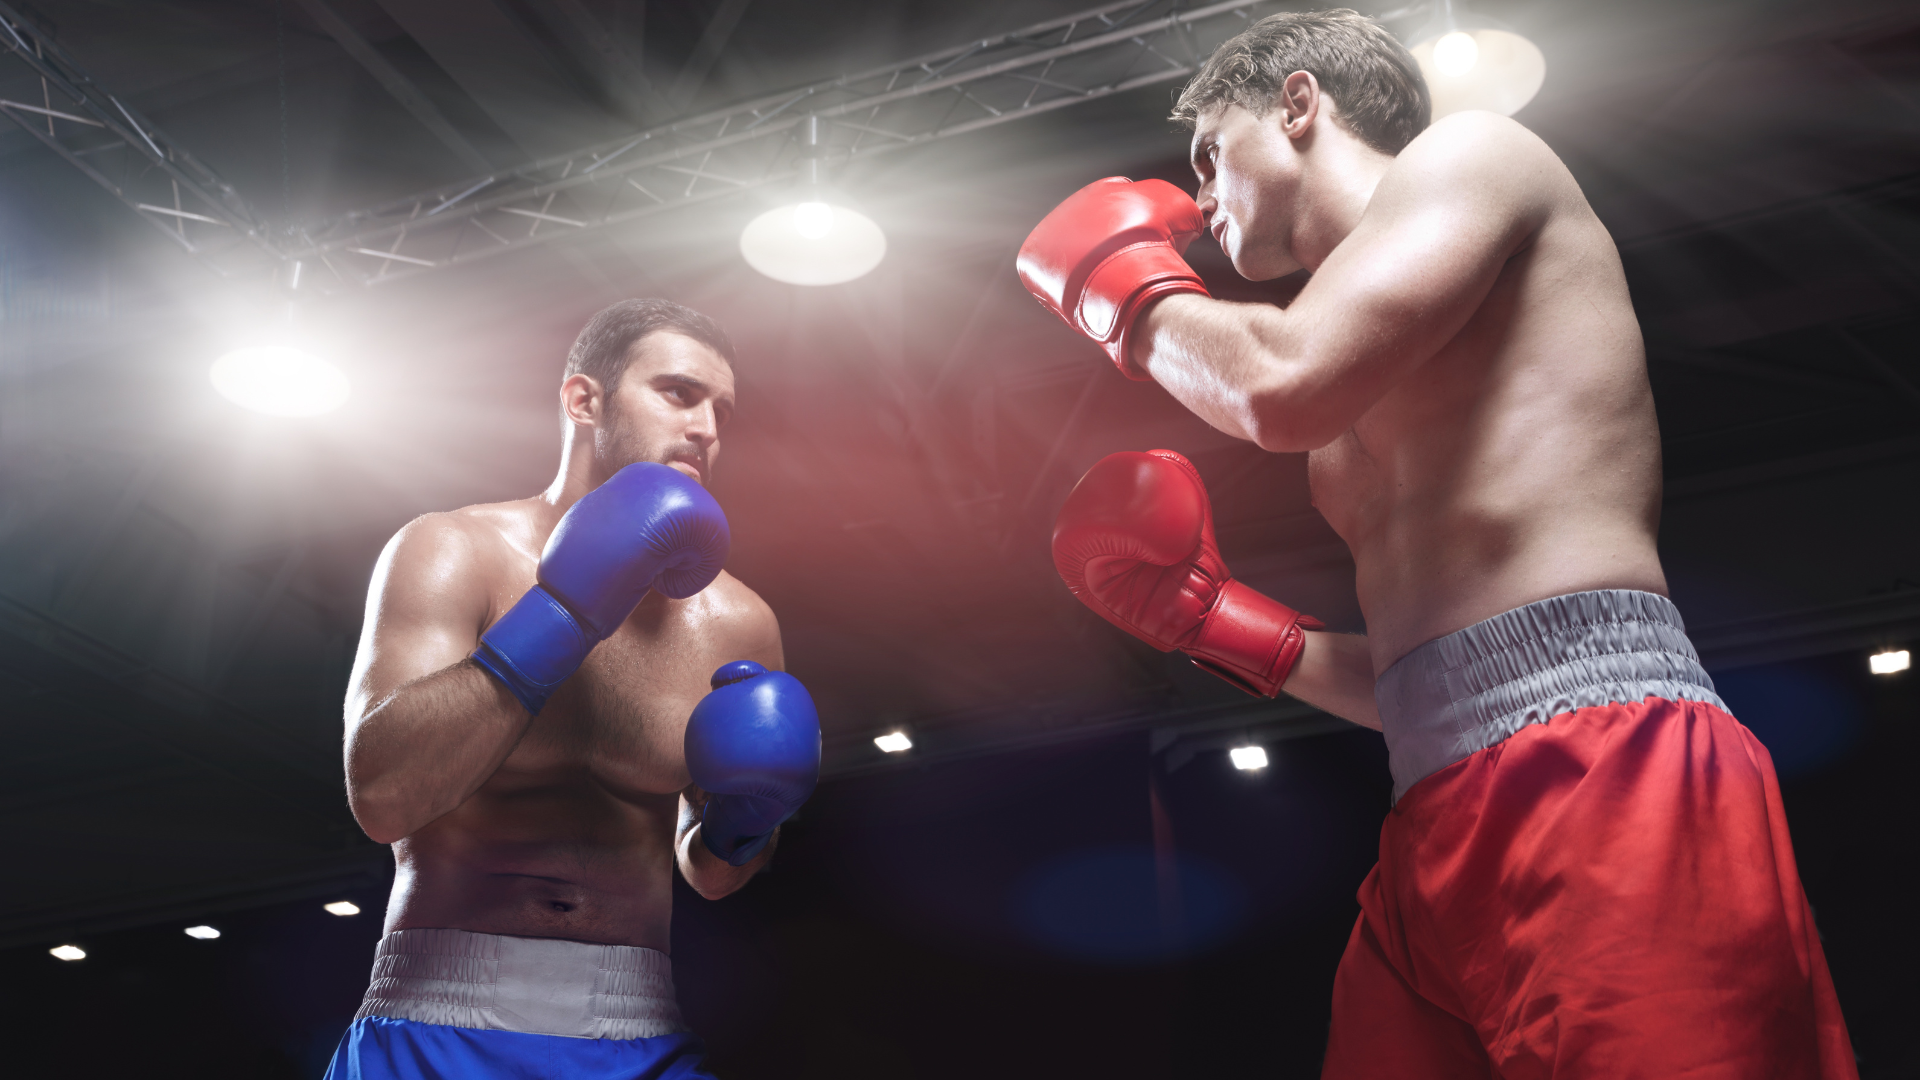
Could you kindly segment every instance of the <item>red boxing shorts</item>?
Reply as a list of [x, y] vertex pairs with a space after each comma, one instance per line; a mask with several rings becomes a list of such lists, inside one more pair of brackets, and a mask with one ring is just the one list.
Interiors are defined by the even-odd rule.
[[1360, 888], [1361, 913], [1336, 976], [1326, 1078], [1705, 1080], [1858, 1077], [1845, 1027], [1793, 858], [1778, 786], [1768, 752], [1715, 695], [1670, 601], [1652, 594], [1616, 590], [1565, 595], [1523, 607], [1421, 646], [1382, 675], [1376, 688], [1396, 782], [1396, 803], [1382, 830], [1379, 863]]

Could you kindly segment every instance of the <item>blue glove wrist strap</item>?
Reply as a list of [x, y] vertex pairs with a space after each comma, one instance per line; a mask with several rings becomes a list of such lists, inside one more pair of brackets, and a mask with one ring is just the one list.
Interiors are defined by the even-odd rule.
[[538, 714], [552, 692], [577, 669], [598, 642], [559, 600], [537, 584], [485, 633], [471, 658], [502, 682], [531, 713]]

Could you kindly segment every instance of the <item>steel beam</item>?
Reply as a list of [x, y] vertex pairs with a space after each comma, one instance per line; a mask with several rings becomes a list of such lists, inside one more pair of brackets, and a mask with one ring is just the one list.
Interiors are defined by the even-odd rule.
[[41, 106], [0, 100], [0, 111], [187, 250], [218, 268], [271, 272], [279, 260], [265, 221], [223, 179], [91, 77], [51, 36], [21, 16], [12, 6], [0, 1], [0, 45], [42, 79], [48, 101]]
[[423, 126], [453, 152], [469, 168], [481, 171], [492, 170], [492, 163], [458, 132], [434, 104], [402, 73], [389, 62], [324, 0], [297, 0], [312, 19], [326, 32]]
[[819, 117], [830, 163], [838, 165], [916, 146], [1127, 90], [1172, 81], [1192, 73], [1194, 63], [1260, 13], [1282, 7], [1273, 0], [1230, 0], [1188, 10], [1173, 0], [1127, 0], [890, 65], [803, 86], [700, 114], [500, 174], [459, 181], [325, 222], [305, 232], [286, 256], [321, 263], [332, 272], [320, 287], [387, 283], [795, 180], [802, 155], [795, 131], [808, 116]]

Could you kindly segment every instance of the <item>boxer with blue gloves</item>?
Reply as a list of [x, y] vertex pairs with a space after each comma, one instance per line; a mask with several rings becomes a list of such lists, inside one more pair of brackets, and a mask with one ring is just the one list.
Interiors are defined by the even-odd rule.
[[566, 432], [558, 477], [540, 496], [428, 515], [400, 530], [377, 563], [346, 706], [348, 795], [355, 815], [372, 839], [393, 845], [397, 873], [369, 991], [327, 1074], [341, 1080], [454, 1076], [704, 1077], [703, 1049], [679, 1016], [667, 954], [674, 869], [701, 895], [714, 900], [741, 888], [771, 855], [779, 827], [810, 795], [819, 771], [820, 727], [807, 691], [785, 672], [778, 623], [763, 600], [722, 569], [730, 540], [726, 517], [705, 488], [733, 402], [732, 347], [712, 320], [664, 300], [621, 302], [592, 318], [571, 350], [559, 399]]

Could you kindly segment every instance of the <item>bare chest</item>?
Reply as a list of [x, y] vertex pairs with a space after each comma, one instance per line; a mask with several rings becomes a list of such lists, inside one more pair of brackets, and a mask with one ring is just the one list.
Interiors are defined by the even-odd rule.
[[710, 658], [694, 601], [670, 601], [651, 593], [618, 632], [595, 648], [577, 672], [552, 697], [495, 777], [502, 785], [591, 783], [620, 798], [678, 792], [689, 782], [682, 748], [687, 717], [707, 690], [710, 673], [721, 661]]
[[1483, 496], [1540, 472], [1560, 474], [1586, 439], [1583, 432], [1606, 423], [1639, 399], [1645, 385], [1644, 354], [1616, 259], [1595, 260], [1563, 243], [1545, 242], [1511, 260], [1472, 317], [1438, 353], [1413, 367], [1343, 435], [1309, 456], [1309, 478], [1315, 504], [1342, 536], [1355, 543], [1400, 520], [1437, 522], [1448, 510], [1483, 503]]

